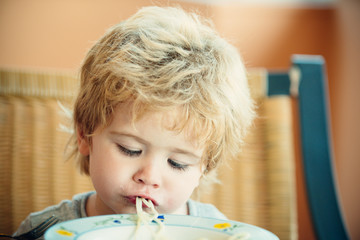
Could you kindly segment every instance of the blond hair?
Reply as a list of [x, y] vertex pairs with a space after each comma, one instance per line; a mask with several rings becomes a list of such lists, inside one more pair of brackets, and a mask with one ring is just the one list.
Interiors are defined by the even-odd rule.
[[[134, 119], [138, 119], [149, 111], [165, 111], [179, 106], [182, 110], [182, 116], [174, 130], [181, 131], [188, 127], [199, 140], [204, 142], [206, 149], [202, 160], [208, 173], [217, 167], [219, 163], [226, 159], [234, 157], [238, 153], [246, 131], [254, 116], [253, 103], [250, 97], [245, 68], [236, 49], [217, 34], [209, 23], [193, 13], [187, 13], [179, 8], [146, 7], [141, 9], [133, 16], [109, 29], [105, 34], [88, 52], [81, 69], [81, 82], [80, 91], [75, 104], [74, 115], [75, 134], [78, 130], [91, 141], [91, 136], [97, 127], [105, 128], [111, 122], [113, 113], [116, 106], [131, 101], [133, 106], [132, 112]], [[89, 174], [89, 157], [79, 155], [78, 160], [82, 172]]]

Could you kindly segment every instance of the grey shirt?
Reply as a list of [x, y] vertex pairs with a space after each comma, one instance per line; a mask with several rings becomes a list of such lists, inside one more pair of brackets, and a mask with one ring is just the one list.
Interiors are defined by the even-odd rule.
[[[89, 196], [96, 192], [92, 191], [75, 195], [72, 200], [65, 200], [61, 201], [58, 205], [50, 206], [39, 212], [31, 213], [21, 224], [17, 230], [14, 235], [19, 235], [28, 231], [35, 227], [49, 217], [53, 215], [60, 219], [63, 221], [74, 219], [87, 217], [86, 210], [86, 202]], [[187, 203], [189, 211], [189, 215], [194, 216], [203, 217], [207, 217], [221, 219], [227, 219], [216, 207], [210, 204], [201, 203], [190, 199]], [[44, 239], [42, 237], [38, 239]]]

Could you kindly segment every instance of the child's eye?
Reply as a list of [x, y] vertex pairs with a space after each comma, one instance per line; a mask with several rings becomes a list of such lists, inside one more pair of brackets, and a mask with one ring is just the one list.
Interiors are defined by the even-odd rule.
[[142, 152], [142, 150], [136, 150], [136, 151], [128, 149], [129, 148], [125, 148], [125, 147], [118, 144], [117, 145], [120, 151], [129, 156], [139, 156]]
[[173, 169], [180, 170], [186, 170], [188, 166], [189, 165], [181, 164], [171, 159], [168, 159], [168, 162]]

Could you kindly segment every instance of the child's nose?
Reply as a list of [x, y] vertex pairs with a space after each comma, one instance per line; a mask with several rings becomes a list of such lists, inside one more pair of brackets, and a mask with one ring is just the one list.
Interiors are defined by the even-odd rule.
[[158, 188], [160, 185], [160, 172], [159, 170], [154, 163], [148, 163], [146, 164], [145, 164], [135, 173], [133, 177], [134, 181], [140, 184], [148, 185], [149, 186], [153, 186], [154, 188]]

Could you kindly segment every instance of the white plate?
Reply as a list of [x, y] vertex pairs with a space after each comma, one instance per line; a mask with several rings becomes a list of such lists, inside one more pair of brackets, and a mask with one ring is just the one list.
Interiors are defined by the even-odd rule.
[[[52, 240], [111, 240], [134, 239], [149, 240], [153, 239], [152, 234], [157, 232], [159, 228], [158, 223], [152, 223], [147, 226], [141, 226], [135, 236], [136, 223], [137, 215], [133, 214], [123, 214], [119, 215], [106, 215], [94, 217], [82, 218], [59, 223], [50, 228], [45, 234], [45, 240]], [[280, 240], [275, 235], [268, 231], [255, 226], [239, 222], [227, 220], [222, 220], [210, 218], [201, 218], [192, 216], [180, 215], [160, 215], [159, 218], [164, 222], [164, 236], [170, 240], [198, 240], [202, 239], [211, 240], [226, 240], [236, 234], [245, 234], [249, 236], [246, 240]]]

